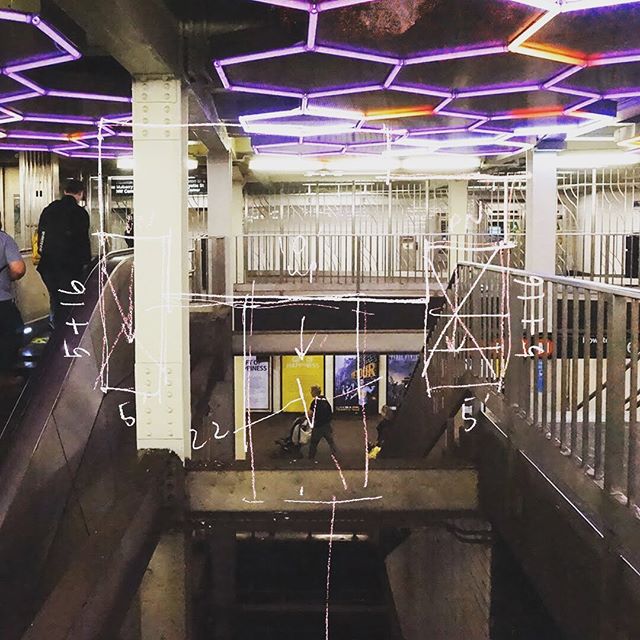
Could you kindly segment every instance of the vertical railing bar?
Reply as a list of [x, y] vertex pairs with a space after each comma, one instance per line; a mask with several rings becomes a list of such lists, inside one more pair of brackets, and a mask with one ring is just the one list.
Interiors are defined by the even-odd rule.
[[631, 507], [636, 504], [637, 496], [637, 468], [638, 444], [637, 440], [638, 384], [638, 363], [639, 337], [640, 303], [636, 300], [631, 300], [630, 342], [630, 395], [628, 434], [627, 485], [627, 505]]
[[569, 287], [563, 285], [562, 290], [562, 347], [561, 370], [561, 404], [560, 427], [560, 445], [562, 449], [567, 446], [566, 438], [569, 383], [568, 375], [569, 371], [569, 362], [568, 352], [569, 342], [568, 335], [569, 331], [568, 310], [568, 291]]
[[577, 449], [577, 437], [578, 433], [577, 418], [578, 395], [579, 345], [579, 325], [580, 289], [577, 287], [573, 287], [572, 314], [573, 314], [572, 331], [571, 392], [571, 415], [570, 438], [570, 452], [573, 458], [579, 457]]
[[594, 428], [594, 466], [595, 478], [599, 481], [602, 477], [603, 472], [602, 461], [602, 429], [603, 407], [603, 397], [604, 391], [602, 386], [603, 382], [604, 348], [604, 312], [605, 302], [602, 295], [597, 294], [596, 344], [596, 379], [595, 383], [596, 393], [595, 421]]
[[583, 345], [583, 367], [582, 416], [582, 426], [581, 437], [582, 441], [581, 454], [581, 466], [586, 466], [588, 461], [590, 440], [589, 433], [590, 410], [591, 404], [589, 399], [590, 393], [591, 344], [591, 292], [586, 288], [584, 296], [584, 322]]
[[551, 410], [549, 436], [551, 440], [557, 439], [558, 427], [558, 404], [557, 400], [558, 370], [560, 361], [561, 347], [559, 340], [558, 317], [558, 308], [560, 285], [555, 284], [551, 284], [552, 296], [551, 300], [552, 320], [552, 342], [554, 346], [554, 354], [551, 369]]

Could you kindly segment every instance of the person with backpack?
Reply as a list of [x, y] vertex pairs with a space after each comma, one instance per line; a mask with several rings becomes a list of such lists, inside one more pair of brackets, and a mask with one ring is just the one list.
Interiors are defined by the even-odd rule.
[[26, 272], [26, 266], [17, 244], [13, 238], [3, 231], [0, 223], [0, 373], [6, 373], [14, 365], [22, 340], [23, 321], [15, 301], [14, 282], [22, 278]]
[[62, 323], [68, 311], [64, 304], [68, 295], [64, 292], [74, 292], [72, 281], [84, 282], [85, 270], [91, 260], [91, 250], [89, 234], [90, 221], [88, 213], [80, 204], [84, 195], [84, 187], [80, 181], [71, 178], [66, 184], [63, 197], [53, 202], [42, 211], [38, 226], [38, 246], [40, 257], [37, 269], [49, 293], [51, 310], [50, 324], [53, 329]]
[[323, 437], [327, 442], [333, 457], [337, 457], [338, 452], [334, 439], [331, 420], [333, 415], [333, 410], [331, 405], [327, 399], [322, 393], [320, 387], [315, 385], [311, 387], [311, 393], [313, 400], [310, 406], [309, 412], [311, 419], [312, 429], [309, 450], [309, 459], [314, 460], [319, 442]]

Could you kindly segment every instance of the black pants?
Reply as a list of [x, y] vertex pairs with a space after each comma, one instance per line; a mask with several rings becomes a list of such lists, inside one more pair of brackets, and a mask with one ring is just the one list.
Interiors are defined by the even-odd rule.
[[335, 444], [331, 422], [326, 424], [314, 426], [311, 435], [309, 454], [309, 459], [314, 459], [316, 454], [318, 445], [321, 439], [324, 438], [328, 444], [332, 455], [337, 457], [337, 448]]
[[15, 365], [19, 349], [22, 345], [23, 333], [23, 321], [20, 313], [13, 300], [7, 301], [0, 301], [0, 370], [9, 370]]
[[49, 293], [50, 301], [50, 323], [56, 328], [63, 325], [66, 318], [73, 308], [62, 303], [77, 303], [82, 301], [81, 296], [72, 294], [62, 293], [65, 291], [73, 293], [74, 289], [70, 283], [75, 280], [83, 282], [82, 268], [73, 269], [71, 268], [48, 268], [39, 272]]

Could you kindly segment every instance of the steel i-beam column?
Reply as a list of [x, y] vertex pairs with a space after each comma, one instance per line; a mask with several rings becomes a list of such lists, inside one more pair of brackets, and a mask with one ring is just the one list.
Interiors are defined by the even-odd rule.
[[136, 353], [135, 372], [137, 399], [137, 440], [139, 449], [159, 448], [172, 450], [183, 459], [190, 457], [190, 400], [188, 216], [187, 131], [187, 103], [179, 80], [169, 77], [140, 77], [133, 82], [134, 154], [135, 268], [135, 319]]

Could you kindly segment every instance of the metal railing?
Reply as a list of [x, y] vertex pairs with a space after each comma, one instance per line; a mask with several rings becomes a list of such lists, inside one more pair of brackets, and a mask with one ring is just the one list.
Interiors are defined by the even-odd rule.
[[254, 234], [237, 237], [235, 247], [235, 283], [300, 283], [326, 285], [348, 285], [356, 288], [389, 285], [417, 284], [435, 276], [446, 281], [458, 262], [462, 260], [484, 262], [488, 254], [498, 245], [505, 242], [511, 246], [511, 265], [517, 267], [524, 266], [524, 234], [513, 234], [505, 241], [502, 237], [488, 234], [421, 234], [399, 235], [382, 234], [364, 235], [332, 234]]
[[620, 232], [613, 233], [605, 232], [558, 232], [557, 237], [557, 275], [585, 278], [601, 283], [625, 286], [640, 286], [640, 233]]
[[432, 394], [446, 398], [446, 390], [458, 386], [472, 389], [478, 400], [483, 402], [487, 391], [498, 391], [544, 437], [616, 499], [637, 510], [640, 503], [640, 439], [638, 427], [640, 397], [639, 362], [640, 352], [640, 292], [574, 279], [536, 275], [491, 264], [482, 265], [460, 264], [452, 285], [447, 292], [447, 302], [425, 355], [427, 386]]

